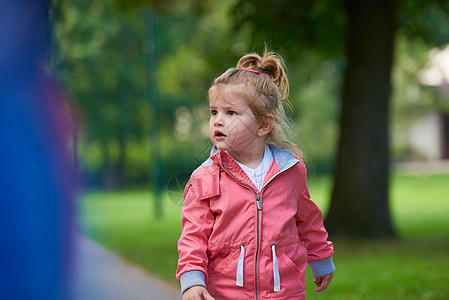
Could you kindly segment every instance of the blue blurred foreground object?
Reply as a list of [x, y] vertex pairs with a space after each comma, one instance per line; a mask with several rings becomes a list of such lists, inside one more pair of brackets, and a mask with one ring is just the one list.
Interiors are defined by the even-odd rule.
[[0, 0], [0, 197], [1, 201], [0, 220], [0, 299], [68, 299], [67, 290], [72, 220], [71, 215], [75, 181], [74, 170], [68, 159], [66, 142], [68, 123], [60, 98], [61, 92], [56, 88], [51, 86], [50, 82], [44, 75], [43, 67], [49, 47], [49, 24], [48, 17], [49, 1], [23, 0], [8, 1]]

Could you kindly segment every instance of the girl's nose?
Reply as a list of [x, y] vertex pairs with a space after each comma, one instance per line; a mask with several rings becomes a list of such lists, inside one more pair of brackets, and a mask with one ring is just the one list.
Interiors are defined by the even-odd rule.
[[224, 124], [222, 117], [220, 115], [216, 115], [218, 116], [215, 116], [214, 121], [214, 126], [223, 126]]

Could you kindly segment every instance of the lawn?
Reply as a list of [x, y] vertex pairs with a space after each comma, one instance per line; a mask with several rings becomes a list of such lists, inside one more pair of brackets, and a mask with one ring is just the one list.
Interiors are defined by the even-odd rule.
[[[307, 276], [307, 299], [449, 299], [449, 174], [431, 175], [411, 175], [394, 173], [391, 182], [391, 209], [396, 228], [401, 238], [397, 240], [373, 241], [334, 240], [335, 250], [334, 260], [337, 268], [333, 282], [327, 290], [321, 293], [315, 293], [310, 271]], [[168, 281], [175, 282], [174, 274], [176, 269], [177, 257], [176, 243], [180, 233], [180, 208], [178, 200], [180, 193], [164, 193], [163, 200], [164, 215], [161, 219], [154, 218], [152, 197], [148, 191], [123, 191], [119, 192], [89, 192], [80, 199], [79, 212], [79, 221], [81, 229], [89, 236], [130, 261]], [[308, 183], [312, 197], [325, 213], [327, 209], [331, 183], [329, 178], [311, 178]]]

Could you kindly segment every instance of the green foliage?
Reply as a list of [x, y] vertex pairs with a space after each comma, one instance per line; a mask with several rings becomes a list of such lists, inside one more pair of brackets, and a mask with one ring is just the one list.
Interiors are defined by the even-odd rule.
[[340, 83], [342, 79], [342, 74], [341, 61], [337, 59], [322, 62], [320, 58], [313, 54], [309, 54], [307, 61], [299, 65], [293, 65], [289, 69], [290, 82], [296, 82], [300, 83], [293, 85], [290, 98], [292, 105], [298, 130], [299, 144], [305, 154], [305, 158], [309, 174], [329, 174], [332, 169], [334, 154], [337, 143], [337, 139], [339, 105]]
[[400, 31], [403, 35], [412, 40], [416, 39], [424, 42], [431, 47], [440, 47], [446, 45], [449, 40], [449, 2], [442, 0], [410, 0], [401, 2], [400, 19]]
[[[149, 130], [149, 105], [145, 95], [148, 77], [143, 49], [145, 26], [141, 14], [133, 12], [118, 14], [109, 1], [79, 1], [74, 2], [56, 1], [53, 13], [54, 35], [58, 49], [54, 51], [53, 64], [56, 75], [66, 86], [73, 98], [83, 123], [82, 139], [80, 148], [82, 167], [87, 170], [106, 170], [111, 173], [121, 172], [120, 165], [126, 163], [128, 143], [142, 143]], [[81, 150], [95, 148], [95, 155]]]
[[233, 11], [235, 27], [247, 26], [252, 28], [251, 44], [262, 44], [268, 41], [280, 47], [280, 53], [292, 60], [302, 61], [305, 57], [303, 56], [309, 51], [318, 53], [326, 59], [340, 55], [343, 49], [344, 37], [344, 13], [342, 1], [322, 0], [288, 1], [249, 0], [251, 1], [238, 1]]
[[[449, 296], [449, 289], [446, 283], [449, 279], [447, 254], [449, 250], [449, 225], [446, 218], [449, 205], [447, 200], [449, 175], [412, 175], [396, 173], [392, 178], [392, 209], [402, 240], [386, 241], [370, 241], [336, 240], [334, 260], [337, 268], [333, 282], [326, 292], [315, 294], [310, 271], [307, 277], [307, 287], [308, 299], [445, 299]], [[80, 201], [80, 220], [83, 231], [120, 255], [162, 278], [174, 282], [177, 259], [176, 245], [180, 234], [180, 216], [181, 210], [178, 199], [182, 199], [182, 191], [167, 193], [163, 200], [165, 214], [162, 219], [154, 219], [153, 204], [149, 191], [99, 192], [88, 193]], [[312, 198], [326, 213], [331, 185], [330, 177], [309, 178], [308, 182]]]

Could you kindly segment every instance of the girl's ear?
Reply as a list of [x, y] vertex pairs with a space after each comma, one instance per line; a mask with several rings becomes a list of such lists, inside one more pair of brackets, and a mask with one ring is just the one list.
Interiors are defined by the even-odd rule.
[[270, 132], [274, 125], [274, 121], [275, 121], [274, 117], [272, 114], [268, 114], [266, 115], [265, 115], [260, 126], [258, 130], [258, 136], [264, 136], [270, 133]]

